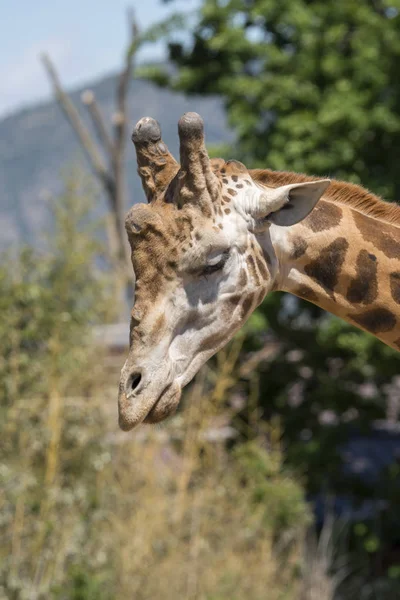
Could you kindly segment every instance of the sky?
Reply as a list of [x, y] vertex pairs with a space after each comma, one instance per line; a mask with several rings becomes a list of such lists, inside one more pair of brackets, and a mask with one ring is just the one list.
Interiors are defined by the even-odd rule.
[[[126, 14], [127, 6], [133, 7], [139, 24], [145, 28], [178, 10], [192, 10], [199, 6], [200, 0], [176, 0], [166, 5], [159, 0], [85, 0], [0, 0], [0, 118], [30, 104], [50, 97], [51, 90], [39, 57], [42, 52], [47, 52], [55, 64], [62, 82], [67, 87], [74, 87], [118, 69], [121, 65], [128, 38]], [[164, 44], [145, 46], [137, 59], [162, 58], [165, 54]]]

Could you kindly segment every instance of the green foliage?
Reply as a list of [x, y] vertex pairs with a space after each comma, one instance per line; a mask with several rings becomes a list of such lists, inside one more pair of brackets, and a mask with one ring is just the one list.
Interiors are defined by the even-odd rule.
[[234, 452], [240, 471], [240, 478], [244, 486], [251, 488], [250, 505], [254, 504], [254, 509], [260, 508], [264, 511], [263, 520], [270, 530], [281, 533], [297, 525], [301, 526], [307, 523], [307, 516], [304, 510], [302, 489], [291, 474], [289, 478], [289, 470], [283, 465], [281, 450], [276, 448], [268, 451], [260, 446], [259, 440], [238, 445]]
[[82, 370], [87, 351], [88, 337], [91, 325], [102, 322], [111, 316], [110, 290], [105, 277], [95, 265], [101, 254], [91, 217], [92, 209], [89, 191], [77, 173], [68, 181], [64, 194], [53, 205], [54, 217], [57, 228], [53, 237], [49, 239], [45, 253], [28, 248], [22, 249], [17, 256], [5, 255], [0, 266], [0, 308], [2, 315], [0, 334], [2, 341], [2, 356], [0, 362], [0, 397], [3, 405], [10, 403], [13, 397], [26, 394], [43, 394], [50, 377], [61, 377], [65, 371], [69, 376]]
[[[225, 158], [234, 157], [253, 167], [264, 167], [335, 177], [361, 183], [389, 200], [400, 199], [400, 171], [397, 164], [400, 146], [400, 13], [400, 0], [308, 0], [247, 0], [203, 0], [196, 25], [189, 41], [170, 43], [170, 59], [178, 68], [168, 81], [171, 87], [195, 94], [218, 94], [223, 98], [230, 123], [236, 132], [237, 142]], [[278, 416], [282, 424], [287, 461], [305, 473], [308, 492], [346, 493], [356, 504], [366, 498], [389, 502], [378, 528], [376, 522], [365, 523], [366, 534], [358, 538], [358, 557], [363, 556], [365, 580], [377, 574], [366, 555], [374, 557], [373, 564], [390, 563], [390, 549], [400, 535], [394, 486], [380, 485], [350, 481], [343, 476], [341, 446], [354, 431], [366, 433], [374, 420], [386, 418], [391, 386], [399, 371], [399, 355], [372, 337], [335, 318], [328, 317], [317, 307], [281, 294], [271, 294], [246, 326], [245, 352], [250, 355], [272, 341], [275, 349], [269, 358], [259, 363], [260, 400], [265, 420]], [[252, 382], [243, 381], [244, 388], [250, 395]]]
[[400, 177], [397, 165], [397, 157], [400, 144], [400, 87], [398, 63], [400, 57], [399, 14], [400, 4], [398, 0], [376, 1], [341, 0], [337, 1], [269, 0], [230, 1], [205, 0], [202, 5], [200, 18], [189, 44], [170, 43], [170, 57], [179, 67], [178, 76], [171, 81], [174, 87], [196, 94], [219, 93], [224, 98], [230, 120], [237, 133], [241, 158], [255, 166], [350, 178], [383, 193], [388, 199], [400, 196]]
[[[53, 598], [65, 598], [65, 590], [56, 592], [62, 570], [70, 565], [71, 550], [88, 532], [90, 526], [85, 524], [94, 501], [91, 489], [96, 477], [94, 466], [104, 452], [102, 440], [98, 435], [99, 410], [84, 403], [94, 385], [102, 381], [101, 352], [93, 347], [93, 325], [106, 321], [112, 314], [109, 280], [96, 265], [102, 256], [94, 225], [91, 189], [79, 173], [74, 172], [66, 183], [64, 193], [52, 204], [56, 232], [47, 241], [45, 250], [39, 251], [26, 247], [16, 254], [3, 255], [0, 267], [0, 295], [2, 352], [0, 362], [0, 437], [2, 441], [0, 457], [1, 507], [0, 534], [3, 541], [0, 558], [0, 597], [20, 599], [31, 597], [48, 598], [51, 589]], [[82, 579], [76, 569], [70, 573], [71, 589], [70, 598], [101, 598], [92, 590], [94, 583]], [[77, 395], [82, 398], [83, 408], [70, 401]], [[82, 431], [82, 418], [86, 425]]]
[[158, 65], [154, 64], [148, 65], [143, 65], [136, 68], [135, 74], [137, 78], [149, 79], [159, 86], [159, 87], [163, 87], [167, 85], [169, 81], [169, 75], [167, 71], [162, 67]]
[[[260, 399], [266, 419], [278, 414], [283, 424], [288, 459], [308, 474], [309, 490], [316, 491], [323, 484], [329, 489], [342, 489], [345, 484], [340, 470], [339, 449], [340, 443], [348, 438], [349, 431], [356, 427], [366, 432], [372, 420], [385, 418], [389, 392], [386, 385], [399, 370], [399, 355], [379, 342], [336, 318], [322, 316], [316, 307], [293, 299], [290, 307], [283, 308], [285, 295], [277, 294], [268, 298], [259, 312], [260, 328], [256, 334], [252, 320], [248, 323], [249, 336], [246, 346], [248, 351], [261, 346], [272, 337], [278, 341], [279, 345], [274, 359], [260, 365]], [[269, 329], [266, 337], [263, 321], [269, 323]]]
[[16, 256], [6, 256], [0, 268], [1, 326], [0, 447], [0, 600], [112, 600], [116, 598], [162, 598], [166, 600], [180, 598], [264, 598], [267, 589], [270, 600], [295, 600], [298, 596], [302, 558], [302, 545], [310, 515], [300, 485], [283, 462], [279, 445], [272, 445], [269, 452], [256, 440], [238, 446], [234, 454], [227, 453], [223, 441], [209, 441], [206, 434], [219, 411], [215, 397], [225, 406], [224, 377], [228, 387], [236, 380], [235, 360], [215, 380], [193, 388], [190, 409], [161, 429], [142, 429], [139, 435], [116, 434], [116, 373], [108, 373], [110, 357], [94, 344], [92, 325], [106, 321], [110, 313], [110, 285], [98, 267], [99, 252], [88, 193], [73, 179], [54, 207], [55, 236], [49, 240], [46, 253], [26, 248]]
[[138, 31], [132, 44], [128, 49], [128, 55], [135, 54], [138, 49], [145, 44], [158, 42], [157, 41], [162, 38], [168, 38], [175, 32], [180, 30], [185, 27], [186, 22], [184, 15], [177, 13], [162, 21], [157, 22], [143, 31]]

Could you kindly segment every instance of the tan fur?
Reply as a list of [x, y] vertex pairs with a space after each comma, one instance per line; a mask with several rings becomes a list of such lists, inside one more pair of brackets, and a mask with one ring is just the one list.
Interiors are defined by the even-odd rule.
[[[349, 206], [354, 209], [366, 215], [374, 218], [400, 227], [400, 206], [396, 204], [383, 201], [380, 197], [372, 193], [358, 185], [341, 181], [333, 180], [324, 195], [324, 199]], [[248, 171], [254, 180], [270, 187], [276, 187], [293, 183], [302, 183], [308, 181], [318, 180], [319, 178], [311, 176], [289, 172], [276, 172], [266, 169], [256, 169]]]
[[[130, 331], [131, 349], [121, 373], [119, 392], [119, 416], [121, 428], [128, 430], [142, 422], [154, 423], [162, 420], [177, 409], [182, 389], [193, 377], [203, 363], [228, 342], [267, 293], [277, 290], [288, 291], [308, 300], [371, 333], [393, 348], [400, 349], [400, 207], [383, 201], [358, 185], [333, 180], [326, 190], [326, 181], [316, 197], [310, 197], [310, 211], [292, 221], [281, 220], [287, 227], [276, 227], [270, 211], [260, 214], [244, 201], [250, 194], [256, 200], [269, 192], [260, 190], [260, 184], [272, 188], [292, 184], [317, 181], [317, 178], [296, 173], [250, 170], [237, 161], [209, 160], [205, 146], [203, 122], [196, 113], [188, 113], [179, 120], [180, 167], [162, 141], [160, 127], [153, 119], [145, 118], [138, 123], [132, 137], [136, 147], [139, 171], [149, 205], [136, 205], [128, 212], [125, 223], [132, 250], [132, 263], [136, 275], [135, 298]], [[225, 261], [214, 270], [210, 261], [225, 255]], [[323, 199], [316, 203], [325, 189]]]

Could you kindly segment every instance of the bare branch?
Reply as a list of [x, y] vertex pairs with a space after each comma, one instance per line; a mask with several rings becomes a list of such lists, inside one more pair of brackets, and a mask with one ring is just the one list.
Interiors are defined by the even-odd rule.
[[[119, 77], [117, 88], [116, 100], [117, 110], [113, 117], [114, 129], [114, 143], [113, 168], [116, 185], [116, 217], [118, 220], [118, 227], [123, 237], [125, 233], [123, 218], [125, 190], [124, 189], [124, 165], [123, 161], [127, 130], [127, 97], [130, 83], [132, 79], [133, 60], [137, 46], [138, 34], [138, 27], [134, 16], [133, 9], [128, 9], [128, 24], [130, 32], [130, 39], [126, 56], [125, 65]], [[125, 249], [126, 258], [129, 262], [129, 249], [126, 244]]]
[[128, 283], [128, 288], [131, 280], [130, 269], [130, 252], [126, 237], [124, 224], [125, 194], [124, 158], [127, 124], [127, 96], [132, 76], [133, 58], [140, 43], [138, 29], [132, 10], [129, 10], [128, 15], [130, 38], [124, 65], [117, 82], [116, 103], [116, 111], [113, 117], [113, 136], [109, 133], [101, 111], [92, 92], [88, 90], [82, 94], [82, 101], [87, 107], [98, 139], [108, 158], [108, 165], [105, 161], [98, 146], [93, 139], [90, 132], [86, 127], [73, 103], [63, 89], [51, 60], [46, 54], [42, 56], [43, 63], [53, 86], [56, 98], [60, 105], [86, 153], [90, 163], [96, 175], [101, 182], [107, 194], [112, 218], [109, 225], [109, 232], [111, 255], [118, 255], [117, 267]]
[[136, 49], [136, 43], [139, 35], [139, 31], [132, 8], [128, 10], [128, 22], [130, 33], [130, 39], [128, 45], [128, 50], [126, 56], [125, 66], [119, 77], [117, 88], [117, 98], [116, 96], [117, 111], [113, 119], [115, 127], [115, 142], [116, 148], [120, 149], [124, 145], [125, 139], [127, 116], [127, 106], [126, 101], [130, 83], [132, 78], [133, 61]]
[[110, 157], [111, 160], [115, 151], [112, 138], [107, 129], [99, 106], [96, 101], [94, 93], [90, 90], [86, 90], [81, 94], [81, 99], [87, 108], [92, 120], [95, 130], [100, 142], [102, 143]]
[[69, 97], [63, 89], [60, 82], [54, 66], [47, 54], [42, 54], [41, 58], [48, 75], [53, 86], [56, 98], [65, 114], [86, 153], [94, 171], [101, 181], [112, 199], [115, 183], [110, 176], [104, 163], [103, 159], [96, 146], [92, 141], [90, 134], [83, 122], [78, 112]]

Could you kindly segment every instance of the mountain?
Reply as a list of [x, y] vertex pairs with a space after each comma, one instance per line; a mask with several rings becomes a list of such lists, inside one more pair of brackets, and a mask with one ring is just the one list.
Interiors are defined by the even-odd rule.
[[[50, 226], [50, 221], [47, 198], [59, 192], [61, 187], [63, 169], [78, 161], [88, 167], [75, 135], [56, 102], [50, 101], [18, 112], [0, 120], [0, 250], [19, 242], [38, 244], [42, 235]], [[188, 97], [159, 88], [149, 82], [139, 79], [132, 82], [128, 102], [131, 127], [143, 116], [152, 116], [161, 123], [164, 140], [174, 155], [178, 156], [177, 121], [185, 111], [196, 111], [202, 115], [206, 124], [207, 144], [213, 144], [233, 141], [233, 136], [227, 125], [221, 100], [214, 97]], [[84, 89], [90, 89], [94, 92], [108, 124], [114, 108], [114, 98], [116, 86], [116, 76], [112, 75], [72, 92], [71, 96], [86, 124], [90, 124], [86, 110], [79, 97]], [[145, 200], [136, 171], [135, 153], [132, 145], [129, 141], [126, 154], [127, 164], [127, 179], [129, 204]]]

